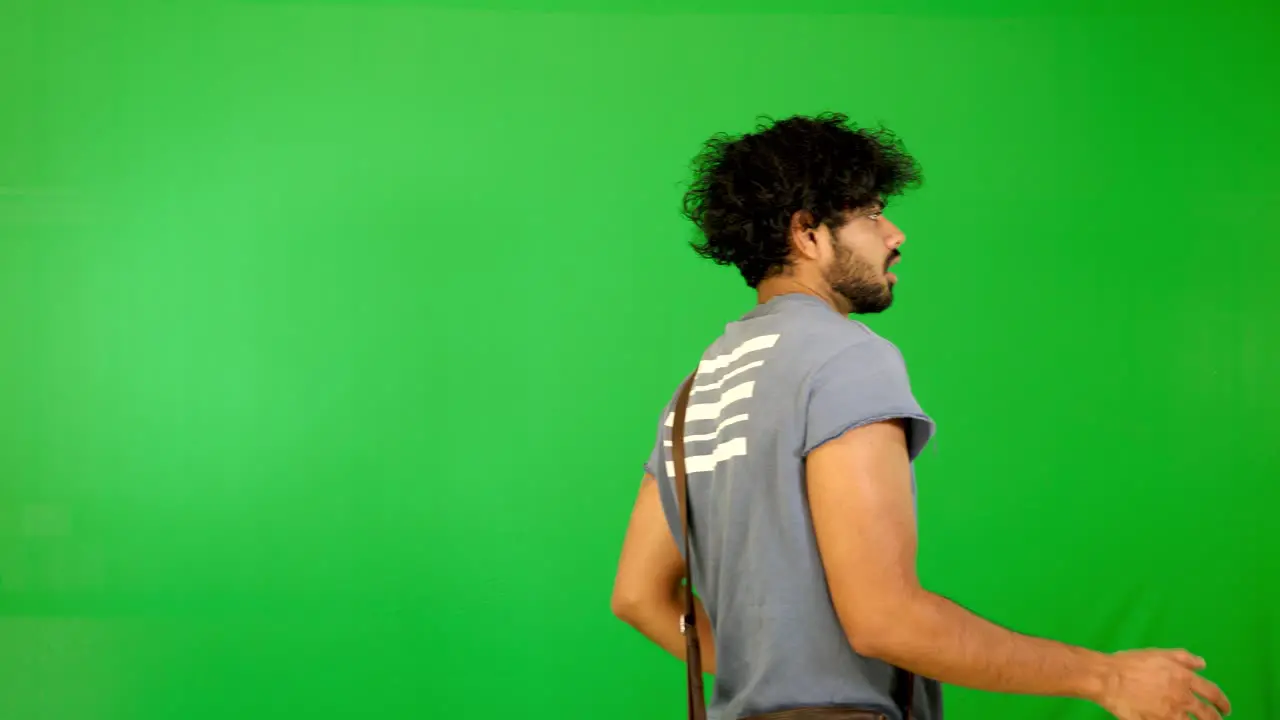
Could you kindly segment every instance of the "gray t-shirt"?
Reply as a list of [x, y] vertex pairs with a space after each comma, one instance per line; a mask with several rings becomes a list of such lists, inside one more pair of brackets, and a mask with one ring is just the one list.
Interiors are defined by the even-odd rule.
[[[901, 720], [891, 698], [892, 668], [881, 661], [860, 656], [850, 647], [832, 604], [814, 534], [806, 496], [804, 459], [811, 450], [855, 427], [888, 418], [908, 418], [910, 457], [914, 460], [932, 436], [935, 426], [913, 398], [902, 355], [892, 344], [808, 294], [776, 296], [731, 324], [702, 356], [688, 410], [685, 437], [693, 529], [693, 581], [713, 624], [718, 668], [709, 716], [722, 720], [802, 706], [854, 705], [874, 709]], [[674, 490], [670, 442], [675, 392], [660, 420], [657, 442], [645, 470], [657, 479], [666, 518], [683, 552], [680, 518]], [[941, 689], [935, 681], [919, 679], [914, 692], [918, 720], [941, 719]]]

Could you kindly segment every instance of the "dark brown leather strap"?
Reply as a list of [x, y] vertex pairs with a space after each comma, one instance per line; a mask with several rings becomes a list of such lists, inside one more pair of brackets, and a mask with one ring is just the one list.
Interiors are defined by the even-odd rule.
[[881, 712], [844, 707], [820, 706], [818, 707], [809, 707], [795, 708], [751, 716], [742, 720], [887, 720], [888, 716]]
[[687, 671], [688, 677], [687, 688], [688, 720], [706, 720], [706, 708], [699, 638], [696, 626], [696, 608], [693, 591], [690, 528], [690, 514], [684, 440], [685, 417], [696, 371], [686, 379], [680, 390], [675, 409], [672, 433], [672, 456], [675, 469], [675, 488], [680, 507], [685, 559], [685, 574], [683, 591], [684, 603], [684, 613], [680, 621], [680, 628], [686, 639]]
[[895, 667], [895, 674], [893, 698], [902, 715], [904, 720], [911, 720], [913, 708], [915, 675], [901, 668]]
[[[688, 720], [706, 720], [705, 696], [699, 638], [696, 627], [696, 607], [693, 594], [689, 496], [684, 441], [684, 430], [688, 404], [696, 372], [687, 377], [680, 389], [675, 408], [672, 432], [672, 457], [675, 470], [675, 489], [680, 509], [684, 548], [685, 570], [683, 593], [684, 613], [680, 621], [680, 629], [686, 640], [687, 671], [688, 677], [687, 688]], [[911, 719], [915, 679], [913, 674], [895, 667], [894, 700], [905, 720]]]

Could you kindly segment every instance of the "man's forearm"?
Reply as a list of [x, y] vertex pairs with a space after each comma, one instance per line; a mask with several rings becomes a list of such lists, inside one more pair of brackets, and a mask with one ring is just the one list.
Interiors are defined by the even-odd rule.
[[1109, 655], [1053, 641], [1015, 633], [979, 617], [946, 598], [921, 590], [916, 597], [893, 614], [874, 635], [870, 635], [859, 651], [924, 676], [949, 684], [1000, 693], [1069, 697], [1096, 701], [1104, 689], [1111, 660]]
[[[649, 639], [682, 661], [686, 661], [686, 650], [685, 637], [680, 633], [679, 620], [683, 612], [683, 597], [677, 592], [668, 601], [631, 608], [618, 616]], [[711, 624], [700, 600], [695, 597], [696, 625], [700, 644], [703, 672], [713, 674], [716, 670], [716, 657]]]

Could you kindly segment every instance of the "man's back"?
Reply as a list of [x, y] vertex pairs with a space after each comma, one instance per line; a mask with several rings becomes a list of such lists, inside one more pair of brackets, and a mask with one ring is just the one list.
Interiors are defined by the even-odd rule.
[[[686, 420], [686, 450], [694, 534], [693, 581], [713, 623], [718, 662], [711, 716], [725, 720], [797, 706], [852, 705], [877, 708], [897, 718], [891, 695], [892, 667], [853, 652], [831, 602], [811, 523], [804, 482], [804, 464], [807, 453], [851, 428], [890, 417], [910, 420], [910, 452], [913, 459], [932, 436], [932, 424], [913, 398], [901, 356], [893, 346], [862, 325], [837, 314], [819, 298], [787, 293], [757, 307], [733, 324], [702, 356]], [[663, 412], [660, 431], [646, 470], [657, 479], [668, 524], [680, 540], [680, 526], [670, 451], [673, 400]], [[938, 685], [923, 681], [916, 697], [919, 718], [941, 717]]]

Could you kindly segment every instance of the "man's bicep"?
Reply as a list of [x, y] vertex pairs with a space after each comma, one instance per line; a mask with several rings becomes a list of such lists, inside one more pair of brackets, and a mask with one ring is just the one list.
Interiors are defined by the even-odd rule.
[[851, 642], [857, 647], [865, 634], [879, 632], [878, 624], [919, 588], [916, 572], [916, 523], [907, 440], [901, 419], [869, 423], [848, 431], [814, 449], [806, 459], [807, 490], [817, 542], [834, 604]]

